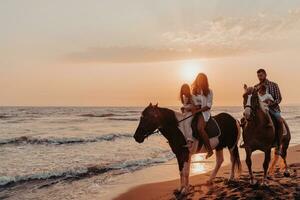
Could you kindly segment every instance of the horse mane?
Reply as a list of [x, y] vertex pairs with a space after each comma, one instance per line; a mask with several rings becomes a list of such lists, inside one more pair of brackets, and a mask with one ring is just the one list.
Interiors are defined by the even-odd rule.
[[251, 104], [255, 110], [260, 108], [260, 105], [259, 100], [260, 102], [258, 95], [253, 93], [252, 92]]
[[177, 119], [174, 111], [170, 109], [166, 108], [159, 108], [160, 112], [163, 115], [164, 121], [162, 122], [168, 126], [174, 126], [178, 127], [178, 121]]

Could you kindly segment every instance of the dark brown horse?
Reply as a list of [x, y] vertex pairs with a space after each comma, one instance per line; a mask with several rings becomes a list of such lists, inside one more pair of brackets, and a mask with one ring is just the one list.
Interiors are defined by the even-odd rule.
[[[253, 151], [260, 150], [265, 153], [265, 159], [263, 165], [264, 173], [264, 177], [262, 183], [263, 185], [267, 184], [267, 175], [270, 161], [271, 157], [271, 150], [274, 146], [275, 138], [275, 126], [271, 121], [271, 126], [268, 114], [269, 115], [268, 111], [263, 104], [259, 99], [258, 93], [255, 88], [248, 88], [245, 84], [244, 88], [245, 92], [243, 96], [244, 100], [243, 104], [245, 109], [244, 112], [244, 117], [246, 118], [246, 122], [243, 129], [243, 135], [244, 145], [246, 153], [246, 163], [248, 167], [250, 178], [250, 184], [255, 184], [251, 165], [252, 165], [251, 156]], [[285, 166], [285, 173], [287, 176], [288, 170], [286, 160], [288, 145], [289, 147], [290, 136], [290, 132], [288, 127], [285, 122], [287, 133], [282, 137], [281, 156], [284, 160]], [[276, 156], [272, 166], [274, 169], [278, 156]]]
[[[138, 127], [134, 135], [135, 140], [139, 143], [143, 143], [144, 140], [158, 129], [167, 140], [173, 152], [176, 156], [179, 168], [181, 181], [181, 187], [179, 191], [183, 194], [188, 191], [189, 185], [189, 175], [191, 156], [192, 154], [186, 146], [186, 140], [182, 132], [179, 128], [178, 117], [180, 114], [169, 109], [165, 108], [161, 108], [156, 105], [149, 104], [142, 113]], [[232, 166], [230, 179], [234, 179], [235, 172], [235, 168], [241, 169], [241, 164], [237, 145], [240, 134], [240, 127], [236, 120], [231, 115], [224, 113], [214, 116], [214, 118], [220, 127], [221, 133], [218, 137], [218, 142], [214, 145], [216, 152], [216, 165], [210, 177], [209, 182], [211, 182], [215, 177], [223, 161], [223, 148], [227, 147], [230, 151]]]

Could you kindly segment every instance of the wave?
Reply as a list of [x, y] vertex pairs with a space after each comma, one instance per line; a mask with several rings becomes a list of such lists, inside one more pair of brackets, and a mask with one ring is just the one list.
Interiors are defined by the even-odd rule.
[[52, 179], [69, 178], [73, 178], [84, 177], [90, 175], [97, 174], [101, 174], [109, 171], [112, 169], [102, 166], [93, 166], [91, 167], [83, 168], [73, 169], [66, 171], [56, 171], [52, 172], [40, 173], [30, 175], [18, 176], [13, 177], [5, 176], [0, 177], [0, 188], [7, 187], [14, 185], [37, 180], [47, 180]]
[[13, 124], [22, 123], [33, 122], [31, 121], [36, 120], [36, 118], [19, 118], [21, 119], [17, 119], [7, 120], [6, 123]]
[[6, 115], [4, 114], [5, 115], [0, 115], [0, 119], [6, 119], [14, 117], [12, 116]]
[[117, 121], [137, 121], [140, 119], [136, 118], [108, 118], [108, 120]]
[[[13, 177], [5, 176], [0, 177], [0, 188], [7, 188], [15, 185], [22, 184], [28, 182], [34, 181], [59, 180], [68, 180], [77, 179], [75, 180], [91, 177], [96, 175], [100, 175], [112, 171], [119, 175], [122, 174], [138, 170], [142, 168], [152, 166], [158, 164], [164, 163], [174, 158], [174, 156], [169, 150], [164, 157], [160, 158], [146, 159], [127, 161], [122, 162], [114, 164], [102, 166], [100, 165], [93, 165], [86, 167], [82, 167], [71, 169], [64, 171], [59, 171], [40, 173], [30, 175], [18, 176]], [[45, 185], [41, 187], [48, 186]]]
[[108, 114], [95, 115], [97, 114], [83, 114], [78, 116], [85, 117], [97, 117], [101, 118], [108, 117], [118, 116], [122, 116], [123, 115], [119, 115], [111, 113], [106, 113]]
[[141, 111], [129, 110], [124, 112], [131, 113], [137, 113], [135, 114], [141, 113]]
[[295, 120], [300, 119], [300, 116], [295, 116], [291, 117], [285, 117], [285, 120]]
[[27, 136], [23, 136], [19, 137], [0, 141], [0, 147], [1, 145], [14, 144], [16, 145], [21, 144], [32, 144], [45, 145], [50, 144], [54, 145], [73, 144], [86, 143], [95, 142], [108, 141], [112, 141], [116, 139], [125, 138], [132, 138], [132, 134], [106, 134], [108, 135], [104, 135], [92, 138], [38, 138]]
[[70, 118], [72, 119], [68, 118], [64, 118], [66, 119], [52, 119], [48, 121], [47, 122], [47, 123], [54, 124], [62, 124], [71, 123], [69, 122], [73, 123], [77, 123], [77, 122], [79, 123], [88, 121], [88, 118]]

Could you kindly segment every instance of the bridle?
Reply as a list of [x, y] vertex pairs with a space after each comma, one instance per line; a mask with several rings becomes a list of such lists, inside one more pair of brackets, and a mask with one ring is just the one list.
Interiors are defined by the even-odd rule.
[[[250, 118], [245, 120], [250, 121], [256, 116], [255, 113], [256, 109], [252, 106], [252, 101], [250, 101], [250, 105], [247, 105], [247, 102], [245, 106], [244, 104], [244, 109], [249, 108], [250, 108], [251, 112], [250, 114]], [[251, 99], [253, 97], [252, 95]], [[248, 97], [249, 99], [249, 94]]]
[[[157, 134], [161, 132], [158, 130], [162, 127], [159, 126], [158, 128], [153, 131], [146, 131], [146, 135], [145, 133], [143, 136], [145, 139], [149, 137], [149, 136], [153, 134]], [[141, 120], [143, 117], [144, 116], [141, 116]], [[141, 128], [144, 129], [144, 127]], [[158, 120], [157, 118], [156, 120]]]
[[250, 111], [254, 111], [254, 109], [252, 105], [246, 105], [245, 104], [244, 109], [249, 108], [252, 110]]

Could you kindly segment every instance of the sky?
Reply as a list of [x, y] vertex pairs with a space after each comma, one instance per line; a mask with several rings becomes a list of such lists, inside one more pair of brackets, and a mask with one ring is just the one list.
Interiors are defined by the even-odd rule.
[[179, 97], [180, 86], [184, 83], [192, 83], [197, 73], [203, 72], [208, 75], [211, 88], [214, 92], [214, 104], [218, 106], [242, 105], [243, 84], [253, 85], [257, 83], [256, 70], [263, 67], [267, 70], [269, 79], [278, 83], [284, 98], [282, 104], [287, 105], [300, 104], [299, 76], [300, 72], [300, 0], [212, 0], [208, 1], [198, 0], [109, 0], [53, 0], [49, 1], [31, 0], [24, 1], [12, 0], [1, 0], [0, 5], [0, 22], [1, 26], [0, 41], [0, 106], [145, 106], [151, 102], [166, 106], [180, 104]]

